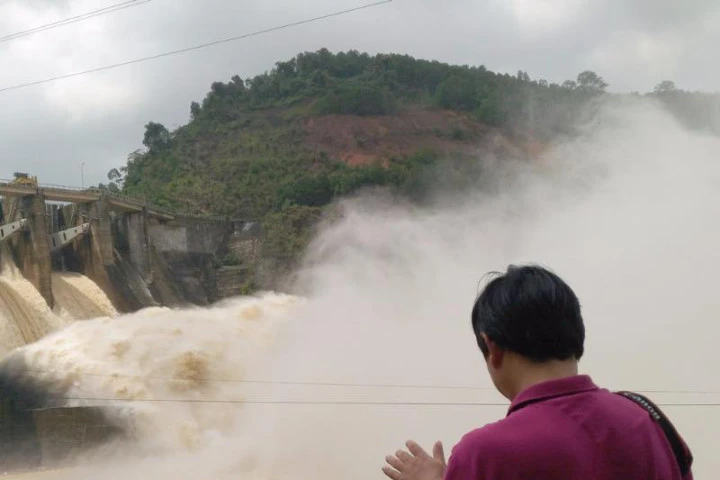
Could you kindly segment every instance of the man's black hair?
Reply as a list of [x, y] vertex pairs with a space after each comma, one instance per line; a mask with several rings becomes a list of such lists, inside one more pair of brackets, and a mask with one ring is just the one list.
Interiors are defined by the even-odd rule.
[[572, 289], [558, 276], [546, 269], [538, 266], [511, 266], [505, 274], [499, 274], [487, 284], [477, 299], [472, 312], [472, 324], [478, 344], [484, 355], [488, 355], [487, 346], [480, 335], [484, 333], [501, 348], [514, 352], [536, 362], [555, 360], [580, 359], [584, 352], [585, 331], [579, 301]]

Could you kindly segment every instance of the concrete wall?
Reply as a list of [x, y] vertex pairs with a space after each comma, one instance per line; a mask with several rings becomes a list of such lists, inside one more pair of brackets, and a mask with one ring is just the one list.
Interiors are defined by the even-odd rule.
[[143, 279], [149, 282], [151, 281], [151, 267], [149, 255], [148, 222], [147, 215], [143, 212], [124, 214], [123, 219], [125, 228], [130, 262], [136, 269]]
[[[231, 223], [190, 219], [178, 219], [171, 221], [163, 221], [147, 216], [144, 212], [119, 214], [113, 221], [114, 244], [120, 258], [116, 258], [116, 264], [122, 267], [117, 277], [139, 275], [157, 305], [180, 306], [195, 304], [205, 305], [217, 299], [213, 271], [217, 257], [227, 250], [227, 243], [233, 227]], [[125, 288], [118, 284], [116, 288]]]
[[250, 293], [247, 290], [252, 287], [252, 283], [253, 267], [239, 265], [241, 266], [232, 266], [222, 267], [215, 270], [214, 275], [215, 292], [217, 299], [227, 298]]
[[5, 414], [0, 408], [0, 471], [5, 472], [32, 470], [40, 468], [55, 468], [72, 465], [78, 456], [85, 454], [113, 441], [131, 437], [133, 433], [132, 424], [118, 425], [110, 422], [105, 411], [97, 407], [67, 407], [38, 410], [16, 411], [11, 414]]
[[148, 235], [155, 250], [162, 253], [171, 252], [202, 253], [216, 255], [221, 255], [235, 248], [245, 252], [254, 247], [248, 247], [247, 241], [257, 240], [260, 224], [252, 222], [230, 222], [180, 218], [169, 222], [162, 222], [151, 219], [148, 223]]
[[170, 222], [162, 223], [155, 220], [151, 220], [148, 227], [148, 233], [151, 243], [158, 252], [177, 252], [218, 254], [226, 249], [227, 241], [233, 230], [233, 223], [192, 219], [178, 219]]
[[170, 225], [164, 224], [155, 224], [150, 226], [148, 232], [151, 240], [156, 251], [165, 252], [189, 252], [188, 229], [185, 225], [179, 224]]
[[111, 265], [114, 263], [112, 230], [110, 217], [107, 203], [105, 199], [100, 200], [89, 205], [90, 233], [93, 252], [99, 263], [105, 266]]
[[[161, 273], [165, 280], [153, 279], [150, 289], [164, 296], [178, 296], [194, 304], [207, 304], [231, 296], [239, 295], [246, 290], [248, 279], [252, 272], [251, 264], [256, 260], [259, 250], [259, 225], [255, 223], [232, 222], [179, 218], [168, 223], [149, 218], [147, 225], [147, 230], [150, 246], [153, 275]], [[242, 265], [223, 268], [219, 268], [223, 261], [229, 254], [233, 254]], [[128, 238], [132, 237], [132, 232], [128, 232]], [[165, 293], [159, 292], [163, 288]]]
[[[255, 223], [221, 221], [180, 217], [169, 221], [150, 216], [144, 211], [136, 212], [118, 211], [103, 197], [96, 201], [64, 207], [59, 211], [56, 207], [48, 208], [41, 193], [11, 200], [22, 205], [15, 216], [27, 218], [27, 229], [12, 239], [12, 251], [22, 272], [52, 307], [54, 303], [51, 281], [51, 269], [65, 269], [86, 275], [102, 288], [120, 312], [134, 311], [142, 307], [160, 304], [175, 306], [211, 303], [227, 296], [237, 295], [247, 288], [246, 282], [259, 255], [259, 225]], [[52, 230], [78, 226], [86, 222], [90, 224], [90, 233], [75, 240], [57, 253], [51, 253], [48, 237]], [[3, 202], [3, 211], [10, 212], [8, 200]]]
[[261, 242], [260, 243], [261, 233], [260, 224], [255, 222], [233, 222], [233, 231], [228, 241], [228, 251], [236, 256], [236, 258], [244, 264], [255, 264], [259, 257]]
[[35, 287], [43, 297], [51, 308], [55, 305], [52, 290], [51, 277], [52, 266], [48, 236], [45, 202], [41, 196], [29, 196], [20, 199], [21, 209], [25, 211], [27, 220], [27, 231], [17, 238], [13, 239], [19, 259], [19, 266], [23, 274]]

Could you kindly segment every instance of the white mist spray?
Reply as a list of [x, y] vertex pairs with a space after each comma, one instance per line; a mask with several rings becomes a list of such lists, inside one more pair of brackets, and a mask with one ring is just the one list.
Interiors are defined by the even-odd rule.
[[[411, 437], [427, 445], [440, 438], [450, 447], [466, 431], [503, 417], [507, 408], [489, 381], [469, 325], [469, 314], [482, 274], [518, 262], [538, 262], [555, 270], [575, 289], [583, 305], [588, 337], [582, 369], [606, 387], [642, 390], [720, 390], [720, 381], [711, 368], [716, 359], [717, 318], [720, 313], [716, 276], [720, 262], [720, 165], [717, 161], [720, 139], [685, 131], [653, 105], [638, 103], [608, 105], [581, 138], [557, 147], [535, 165], [509, 164], [499, 195], [479, 193], [423, 211], [377, 199], [345, 202], [343, 219], [321, 233], [313, 245], [299, 281], [307, 297], [302, 302], [274, 296], [185, 312], [145, 311], [128, 317], [77, 324], [25, 350], [31, 364], [48, 370], [53, 366], [75, 382], [75, 394], [216, 401], [246, 399], [253, 403], [136, 404], [145, 417], [144, 436], [154, 454], [99, 469], [89, 467], [60, 475], [68, 478], [257, 479], [380, 479], [383, 457]], [[720, 424], [718, 408], [685, 406], [665, 408], [695, 451], [697, 478], [708, 478], [720, 468], [720, 460], [711, 452]], [[203, 378], [217, 377], [319, 383], [326, 385], [250, 384], [201, 382], [180, 390], [146, 379], [87, 377], [87, 373], [168, 377], [180, 372], [185, 361]], [[719, 403], [718, 394], [652, 393], [657, 402]], [[193, 441], [182, 443], [184, 424]], [[343, 386], [338, 384], [384, 384], [389, 386]], [[457, 405], [476, 402], [498, 405]]]

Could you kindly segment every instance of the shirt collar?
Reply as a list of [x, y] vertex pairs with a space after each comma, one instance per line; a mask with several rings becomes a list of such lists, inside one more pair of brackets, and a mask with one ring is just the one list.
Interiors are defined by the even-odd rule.
[[599, 388], [588, 375], [578, 375], [542, 382], [534, 385], [521, 392], [512, 402], [508, 411], [508, 415], [532, 403], [552, 398], [574, 394], [589, 391], [598, 390]]

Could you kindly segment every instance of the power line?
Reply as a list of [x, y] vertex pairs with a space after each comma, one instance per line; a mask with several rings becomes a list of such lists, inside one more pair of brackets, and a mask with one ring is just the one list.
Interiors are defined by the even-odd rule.
[[104, 402], [153, 403], [228, 404], [274, 404], [297, 405], [346, 405], [357, 406], [361, 405], [380, 406], [435, 406], [508, 406], [508, 403], [494, 402], [394, 402], [372, 401], [341, 401], [287, 400], [266, 400], [258, 399], [238, 400], [230, 399], [226, 400], [198, 399], [128, 399], [106, 398], [82, 397], [69, 397], [65, 398], [57, 398], [57, 400], [74, 401]]
[[639, 393], [646, 393], [669, 394], [677, 394], [700, 395], [720, 395], [720, 390], [654, 390], [650, 390], [633, 390]]
[[[465, 385], [444, 385], [410, 384], [368, 383], [356, 383], [309, 381], [262, 380], [256, 379], [208, 378], [134, 375], [84, 372], [75, 372], [72, 374], [84, 377], [120, 378], [143, 380], [184, 381], [200, 381], [208, 383], [226, 383], [272, 385], [293, 386], [310, 386], [356, 388], [380, 388], [415, 389], [464, 390], [487, 391], [495, 391], [496, 388]], [[703, 395], [720, 395], [720, 390], [679, 390], [644, 389], [635, 391], [639, 393], [676, 394]], [[69, 372], [38, 369], [23, 369], [14, 370], [15, 373], [37, 373], [53, 375], [65, 375]]]
[[0, 88], [0, 93], [8, 91], [52, 82], [60, 80], [113, 69], [134, 64], [158, 59], [214, 46], [268, 33], [343, 15], [362, 10], [390, 3], [394, 0], [383, 0], [377, 2], [316, 17], [262, 30], [247, 34], [236, 36], [159, 54], [86, 70], [69, 74], [61, 75], [41, 80], [14, 85], [8, 87]]
[[[352, 406], [499, 406], [508, 407], [510, 403], [494, 402], [426, 402], [422, 401], [406, 402], [362, 401], [325, 401], [303, 400], [259, 400], [255, 399], [241, 400], [230, 399], [226, 400], [196, 399], [132, 399], [85, 397], [59, 397], [55, 400], [72, 401], [105, 402], [138, 403], [176, 403], [199, 404], [261, 404], [284, 405], [310, 405], [339, 406], [345, 405]], [[720, 407], [720, 402], [689, 403], [658, 403], [657, 406], [670, 407]]]
[[[456, 385], [429, 385], [407, 384], [367, 383], [320, 382], [312, 381], [293, 381], [271, 380], [243, 379], [206, 378], [201, 379], [189, 377], [147, 376], [133, 375], [90, 373], [75, 373], [75, 375], [92, 377], [115, 378], [123, 378], [145, 380], [186, 381], [200, 381], [211, 383], [228, 383], [297, 386], [321, 386], [336, 387], [359, 388], [391, 388], [424, 389], [469, 390], [495, 390], [494, 388]], [[50, 374], [64, 375], [68, 372], [65, 372], [37, 369], [19, 369], [15, 372], [24, 372]]]
[[148, 3], [153, 0], [126, 0], [126, 1], [108, 6], [101, 9], [95, 10], [61, 20], [23, 31], [0, 37], [0, 43], [6, 42], [63, 26], [68, 25], [118, 11], [139, 6], [143, 4]]

